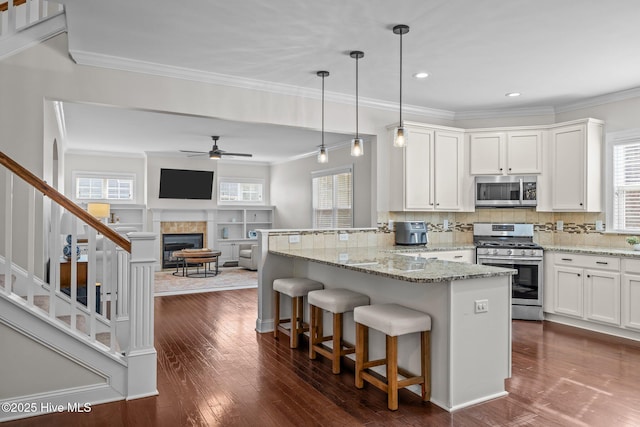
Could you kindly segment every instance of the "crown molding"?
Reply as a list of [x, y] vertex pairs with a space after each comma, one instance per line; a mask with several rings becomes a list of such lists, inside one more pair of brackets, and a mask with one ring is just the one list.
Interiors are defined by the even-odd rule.
[[[132, 59], [77, 50], [69, 50], [70, 55], [75, 62], [81, 65], [92, 66], [180, 79], [205, 83], [274, 93], [284, 95], [303, 97], [313, 99], [321, 99], [322, 94], [320, 89], [302, 87], [291, 85], [197, 70], [143, 61]], [[427, 117], [454, 120], [455, 112], [404, 104], [403, 113]], [[391, 111], [398, 111], [399, 103], [360, 97], [359, 102], [360, 107]], [[325, 101], [351, 105], [355, 105], [355, 96], [325, 90]]]
[[640, 97], [640, 87], [611, 93], [572, 103], [562, 105], [555, 108], [557, 114], [587, 108], [634, 98]]
[[455, 112], [455, 120], [470, 119], [487, 119], [491, 118], [514, 117], [530, 116], [549, 115], [554, 115], [556, 111], [555, 111], [554, 107], [548, 106], [541, 106], [543, 107], [520, 108], [499, 109], [467, 111]]
[[146, 157], [144, 153], [124, 152], [102, 151], [104, 150], [95, 151], [97, 150], [68, 149], [67, 149], [64, 154], [92, 156], [99, 156], [133, 158], [144, 158]]

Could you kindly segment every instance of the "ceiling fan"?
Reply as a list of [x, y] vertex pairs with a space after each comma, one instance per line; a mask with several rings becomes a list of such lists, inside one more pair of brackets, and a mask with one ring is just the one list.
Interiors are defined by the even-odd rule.
[[244, 153], [231, 153], [224, 150], [219, 149], [217, 143], [220, 137], [218, 136], [213, 136], [211, 137], [214, 142], [214, 144], [211, 150], [207, 152], [196, 151], [184, 150], [179, 150], [180, 152], [189, 153], [194, 153], [193, 157], [194, 156], [208, 155], [210, 159], [219, 159], [223, 156], [233, 156], [248, 157], [252, 157], [252, 154]]

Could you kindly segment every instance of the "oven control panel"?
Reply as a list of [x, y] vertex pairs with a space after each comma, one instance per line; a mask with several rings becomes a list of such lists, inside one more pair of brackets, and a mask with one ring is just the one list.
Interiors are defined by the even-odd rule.
[[516, 257], [536, 257], [541, 258], [543, 255], [543, 249], [512, 248], [487, 248], [477, 247], [477, 255], [487, 255], [499, 257], [507, 257], [511, 256]]

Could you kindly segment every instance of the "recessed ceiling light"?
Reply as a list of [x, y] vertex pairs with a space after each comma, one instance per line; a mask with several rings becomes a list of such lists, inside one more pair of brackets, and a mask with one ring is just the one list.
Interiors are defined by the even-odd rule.
[[413, 77], [417, 79], [423, 79], [428, 77], [429, 75], [429, 73], [425, 72], [419, 72], [414, 74], [413, 73]]
[[511, 93], [506, 93], [505, 96], [510, 97], [516, 97], [521, 96], [521, 93], [517, 92], [509, 92]]

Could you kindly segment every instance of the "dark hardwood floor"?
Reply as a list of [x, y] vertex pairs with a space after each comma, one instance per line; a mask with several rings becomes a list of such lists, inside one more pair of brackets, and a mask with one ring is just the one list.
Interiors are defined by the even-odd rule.
[[329, 361], [323, 358], [311, 362], [304, 347], [290, 351], [286, 339], [274, 340], [272, 334], [259, 334], [254, 331], [257, 297], [254, 289], [155, 298], [155, 333], [158, 356], [158, 387], [160, 394], [156, 397], [97, 405], [87, 414], [52, 414], [6, 423], [6, 427], [25, 426], [183, 426], [195, 425], [254, 426], [346, 426], [357, 425], [380, 426], [640, 426], [640, 344], [549, 323], [518, 321], [513, 322], [513, 377], [507, 381], [508, 396], [461, 410], [451, 414], [429, 403], [422, 403], [418, 397], [405, 390], [400, 392], [400, 409], [395, 412], [387, 411], [385, 394], [368, 384], [363, 391], [354, 388], [352, 366], [347, 366], [340, 375], [332, 375]]

